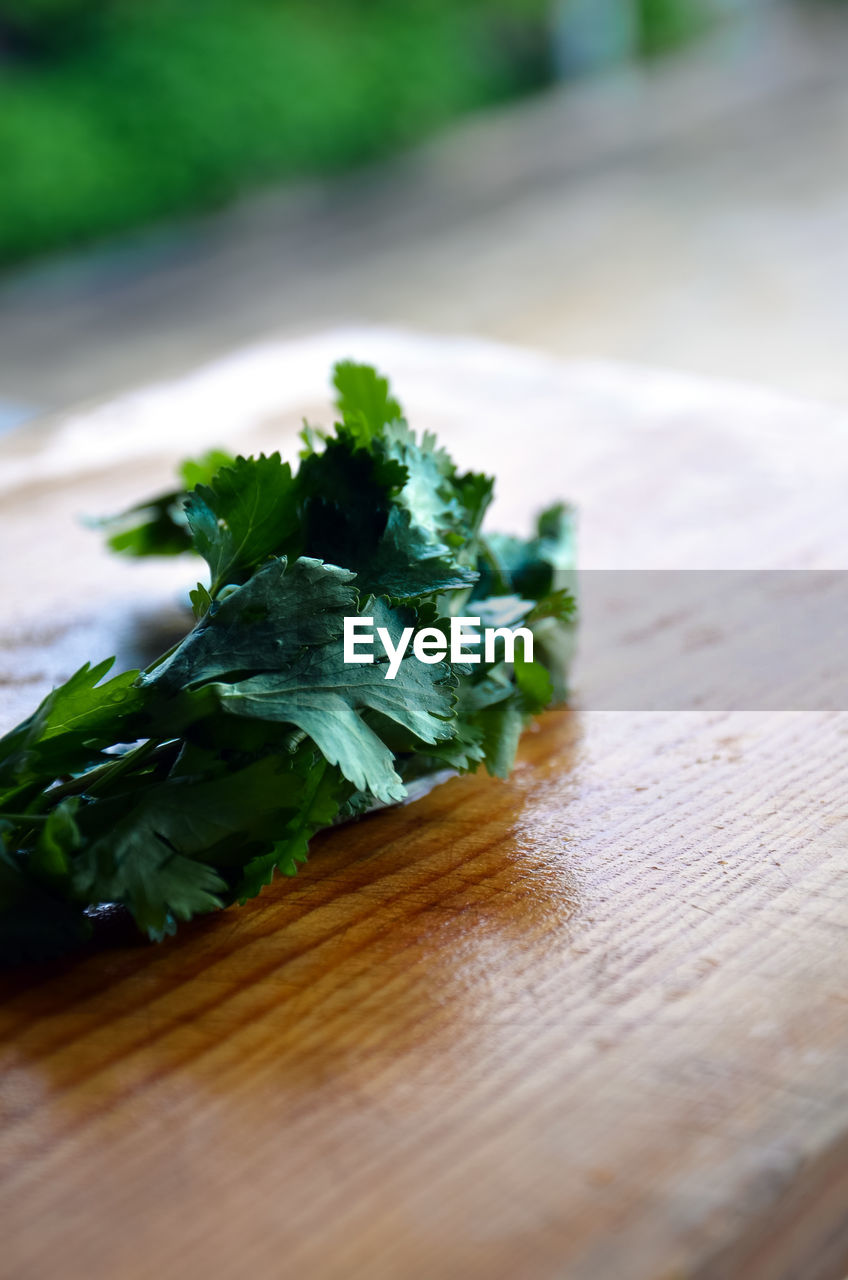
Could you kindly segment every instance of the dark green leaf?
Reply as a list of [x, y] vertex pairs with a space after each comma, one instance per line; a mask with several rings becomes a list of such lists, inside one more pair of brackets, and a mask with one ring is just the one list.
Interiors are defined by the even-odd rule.
[[384, 595], [401, 601], [469, 586], [477, 579], [477, 572], [460, 564], [444, 545], [434, 544], [420, 528], [412, 524], [409, 512], [396, 507], [392, 510], [383, 536], [368, 558], [357, 566], [357, 584], [363, 594]]
[[290, 466], [276, 453], [269, 457], [237, 458], [234, 463], [219, 470], [210, 484], [198, 486], [186, 500], [186, 515], [195, 550], [208, 562], [212, 579], [211, 594], [215, 596], [223, 585], [241, 582], [268, 557], [285, 553], [299, 529], [299, 520], [294, 498], [294, 487]]
[[[451, 720], [454, 700], [448, 668], [444, 663], [424, 665], [408, 652], [393, 680], [386, 679], [387, 662], [379, 661], [366, 665], [351, 666], [344, 663], [341, 642], [305, 651], [286, 668], [215, 688], [222, 708], [232, 714], [260, 720], [280, 721], [294, 725], [310, 736], [327, 760], [337, 765], [358, 790], [370, 790], [377, 799], [388, 802], [403, 798], [404, 788], [394, 767], [392, 753], [362, 716], [365, 711], [375, 711], [405, 728], [424, 742], [432, 743], [452, 737]], [[391, 611], [378, 602], [373, 605], [374, 627], [387, 627], [396, 643], [406, 619], [402, 611]]]
[[297, 866], [307, 861], [309, 841], [314, 833], [335, 820], [346, 791], [337, 769], [333, 768], [315, 752], [303, 752], [291, 775], [297, 789], [295, 796], [296, 804], [291, 817], [280, 824], [273, 846], [267, 853], [254, 857], [246, 864], [233, 896], [242, 903], [259, 893], [271, 880], [276, 869], [289, 876], [296, 874]]
[[342, 632], [344, 615], [356, 613], [357, 597], [351, 572], [303, 557], [289, 566], [285, 559], [273, 560], [257, 570], [249, 581], [212, 605], [177, 649], [167, 659], [142, 678], [144, 683], [172, 692], [208, 681], [245, 674], [286, 669], [303, 647], [320, 645]]

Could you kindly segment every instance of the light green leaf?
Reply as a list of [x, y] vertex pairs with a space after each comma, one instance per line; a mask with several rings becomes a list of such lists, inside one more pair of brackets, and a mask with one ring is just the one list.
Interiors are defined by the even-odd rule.
[[402, 417], [401, 405], [390, 395], [388, 380], [380, 376], [373, 367], [351, 361], [341, 361], [334, 366], [333, 383], [337, 393], [336, 404], [345, 426], [351, 433], [358, 445], [368, 446], [372, 440], [379, 437], [387, 424]]

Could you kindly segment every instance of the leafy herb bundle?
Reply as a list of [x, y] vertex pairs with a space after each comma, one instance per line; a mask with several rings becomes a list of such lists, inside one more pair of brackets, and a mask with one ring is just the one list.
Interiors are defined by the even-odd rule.
[[[414, 436], [384, 380], [370, 367], [345, 362], [334, 369], [340, 420], [328, 435], [305, 427], [300, 465], [295, 473], [278, 455], [233, 459], [217, 453], [183, 466], [181, 487], [112, 521], [111, 548], [132, 555], [198, 553], [209, 566], [209, 583], [191, 593], [196, 623], [183, 640], [146, 669], [106, 678], [114, 660], [86, 666], [49, 694], [31, 716], [0, 740], [0, 954], [11, 960], [59, 953], [88, 937], [97, 906], [121, 903], [150, 937], [159, 941], [190, 917], [254, 897], [279, 872], [291, 876], [306, 859], [309, 840], [319, 829], [405, 797], [407, 784], [445, 769], [509, 774], [522, 728], [532, 715], [565, 696], [565, 672], [573, 638], [575, 605], [560, 576], [574, 566], [571, 512], [561, 505], [544, 512], [530, 541], [480, 532], [494, 482], [482, 473], [461, 473], [431, 435]], [[452, 615], [480, 615], [482, 626], [529, 627], [534, 636], [534, 658], [464, 664], [423, 664], [408, 652], [391, 682], [378, 655], [372, 665], [352, 666], [342, 663], [343, 618], [360, 612], [397, 639], [404, 627], [443, 626]]]

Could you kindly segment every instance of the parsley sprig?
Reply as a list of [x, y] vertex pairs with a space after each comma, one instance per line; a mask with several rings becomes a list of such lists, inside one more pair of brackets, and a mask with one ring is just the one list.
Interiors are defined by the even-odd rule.
[[[109, 675], [114, 659], [81, 668], [0, 742], [0, 955], [11, 960], [56, 954], [87, 939], [98, 907], [121, 903], [142, 931], [159, 941], [193, 916], [254, 897], [278, 873], [294, 875], [316, 831], [405, 796], [409, 782], [447, 770], [509, 774], [523, 725], [546, 704], [565, 698], [565, 673], [574, 633], [574, 602], [561, 577], [573, 568], [573, 518], [564, 505], [545, 511], [529, 541], [480, 532], [494, 483], [486, 474], [460, 472], [432, 435], [415, 436], [385, 381], [370, 367], [346, 362], [334, 368], [339, 420], [330, 434], [305, 427], [298, 470], [274, 455], [245, 458], [216, 453], [183, 465], [179, 487], [109, 522], [111, 548], [130, 556], [194, 552], [207, 562], [210, 580], [191, 593], [196, 624], [180, 642], [145, 670]], [[452, 615], [480, 615], [483, 625], [530, 627], [534, 636], [535, 661], [423, 664], [409, 652], [390, 682], [381, 663], [352, 667], [342, 662], [343, 618], [359, 611], [397, 638], [404, 627], [438, 626]]]

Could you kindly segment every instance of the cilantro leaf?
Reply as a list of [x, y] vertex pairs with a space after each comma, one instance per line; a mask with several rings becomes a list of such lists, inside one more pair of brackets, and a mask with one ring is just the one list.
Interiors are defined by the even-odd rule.
[[[308, 735], [331, 764], [338, 765], [343, 775], [359, 790], [369, 790], [377, 799], [386, 803], [402, 799], [406, 792], [394, 766], [392, 753], [362, 713], [374, 711], [408, 730], [423, 742], [434, 743], [452, 736], [451, 720], [454, 698], [449, 670], [444, 663], [424, 665], [407, 652], [393, 681], [385, 679], [385, 662], [354, 666], [345, 665], [340, 642], [306, 650], [285, 668], [214, 688], [223, 711], [256, 720], [270, 720], [294, 725]], [[391, 610], [379, 601], [372, 606], [375, 625], [385, 627], [396, 644], [408, 616], [402, 610]]]
[[396, 506], [391, 512], [383, 535], [364, 564], [360, 563], [357, 572], [357, 581], [363, 593], [386, 596], [402, 600], [458, 589], [472, 585], [478, 576], [475, 570], [461, 564], [445, 545], [432, 542], [420, 527], [413, 524], [409, 511]]
[[211, 593], [213, 597], [225, 584], [242, 582], [255, 567], [272, 555], [278, 555], [298, 530], [299, 522], [293, 499], [294, 488], [290, 466], [276, 454], [248, 459], [239, 456], [233, 464], [220, 468], [210, 483], [198, 485], [186, 500], [186, 517], [194, 548], [208, 563], [212, 578]]
[[179, 474], [184, 490], [189, 491], [200, 485], [211, 485], [222, 468], [231, 467], [236, 463], [233, 456], [219, 449], [212, 449], [197, 459], [185, 459], [178, 469]]
[[342, 632], [344, 615], [356, 612], [358, 592], [352, 587], [353, 573], [303, 557], [290, 565], [285, 559], [272, 560], [258, 570], [248, 582], [212, 604], [194, 628], [169, 657], [142, 677], [142, 684], [176, 691], [229, 675], [286, 668], [303, 647], [320, 644]]
[[511, 698], [493, 704], [481, 711], [478, 722], [482, 730], [482, 745], [486, 767], [489, 773], [503, 779], [508, 777], [514, 763], [522, 730], [526, 722], [526, 717], [521, 707]]
[[144, 705], [144, 696], [136, 686], [137, 671], [124, 672], [103, 684], [99, 683], [115, 663], [112, 657], [92, 667], [87, 663], [63, 684], [52, 690], [28, 719], [0, 741], [0, 806], [3, 788], [12, 788], [51, 770], [57, 775], [81, 769], [99, 757], [102, 750], [117, 743], [132, 741], [137, 736], [133, 721]]
[[188, 527], [184, 508], [186, 493], [197, 485], [210, 483], [216, 472], [233, 461], [229, 455], [219, 450], [213, 450], [200, 458], [183, 462], [179, 470], [182, 487], [136, 505], [120, 514], [95, 523], [112, 530], [107, 542], [112, 551], [136, 556], [181, 554], [192, 550], [192, 540]]
[[[185, 920], [221, 905], [229, 892], [224, 873], [231, 854], [225, 845], [235, 837], [238, 846], [270, 839], [279, 827], [281, 815], [297, 808], [297, 798], [285, 788], [284, 762], [267, 756], [242, 769], [224, 773], [217, 771], [211, 778], [174, 775], [147, 788], [136, 797], [112, 799], [110, 814], [123, 811], [123, 815], [92, 841], [77, 862], [75, 887], [78, 893], [90, 894], [95, 885], [106, 899], [126, 904], [141, 927], [158, 937], [172, 930], [173, 919]], [[91, 817], [83, 808], [80, 814], [81, 826]]]
[[[193, 552], [207, 561], [210, 577], [190, 594], [196, 623], [181, 641], [141, 673], [129, 671], [108, 678], [112, 661], [82, 667], [0, 741], [0, 957], [13, 960], [56, 954], [91, 935], [90, 908], [118, 902], [152, 939], [173, 934], [179, 922], [254, 896], [278, 873], [294, 875], [318, 830], [404, 798], [408, 782], [483, 765], [497, 777], [509, 774], [524, 724], [553, 699], [562, 698], [575, 632], [573, 515], [561, 504], [542, 513], [529, 540], [481, 532], [494, 481], [480, 472], [461, 473], [432, 435], [415, 435], [385, 380], [372, 368], [347, 361], [335, 367], [334, 381], [340, 418], [333, 432], [304, 431], [305, 451], [296, 474], [276, 455], [233, 459], [219, 451], [182, 466], [176, 487], [106, 523], [112, 549], [135, 555]], [[390, 647], [424, 626], [446, 630], [451, 613], [480, 616], [482, 626], [530, 628], [535, 660], [498, 642], [478, 663], [420, 662], [408, 646], [391, 680], [379, 646], [372, 663], [344, 663], [344, 618], [363, 613], [387, 634]]]
[[329, 825], [336, 819], [346, 794], [346, 789], [336, 770], [316, 752], [300, 752], [291, 773], [293, 806], [291, 816], [279, 825], [276, 838], [268, 851], [253, 857], [245, 865], [232, 896], [242, 904], [271, 882], [275, 869], [288, 876], [296, 874], [297, 866], [307, 861], [309, 841], [315, 832]]
[[489, 535], [484, 538], [479, 563], [480, 579], [473, 593], [483, 599], [490, 595], [516, 593], [529, 600], [537, 601], [557, 590], [573, 586], [573, 574], [576, 562], [575, 539], [575, 521], [573, 509], [564, 504], [558, 504], [542, 512], [538, 518], [536, 535], [527, 541], [511, 536]]
[[[224, 881], [207, 865], [176, 853], [162, 835], [145, 822], [142, 814], [133, 810], [127, 819], [116, 827], [108, 839], [117, 863], [112, 874], [99, 879], [100, 891], [107, 899], [122, 903], [130, 910], [139, 928], [147, 931], [153, 940], [160, 940], [175, 931], [175, 920], [190, 920], [194, 915], [224, 906], [219, 892], [226, 887]], [[95, 853], [101, 853], [99, 845], [94, 845]]]
[[334, 369], [333, 384], [337, 392], [336, 404], [342, 416], [344, 424], [358, 445], [368, 446], [375, 438], [381, 435], [385, 426], [391, 422], [402, 417], [401, 405], [390, 395], [388, 380], [379, 376], [373, 368], [347, 360], [337, 363]]
[[297, 475], [297, 490], [304, 554], [351, 568], [367, 565], [384, 532], [397, 495], [406, 481], [406, 470], [396, 461], [386, 457], [383, 451], [369, 452], [359, 447], [351, 435], [344, 433], [328, 441], [324, 450], [304, 459]]

